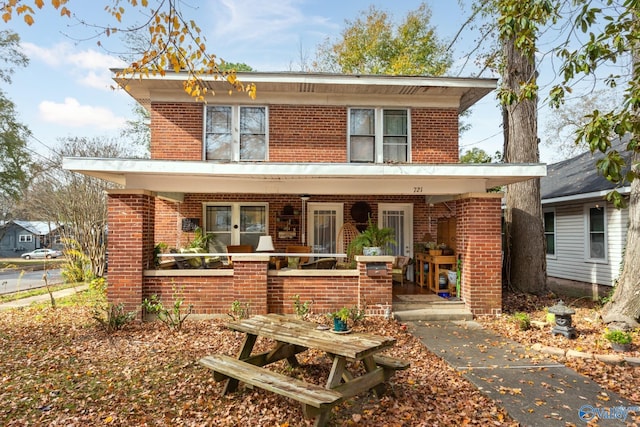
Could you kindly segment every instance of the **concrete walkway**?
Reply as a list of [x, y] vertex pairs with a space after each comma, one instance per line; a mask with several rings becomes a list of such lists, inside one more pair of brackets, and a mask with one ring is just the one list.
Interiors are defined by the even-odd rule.
[[[32, 303], [39, 302], [50, 302], [50, 296], [47, 292], [45, 294], [34, 296], [3, 303], [0, 303], [0, 311], [10, 310], [11, 309], [30, 306]], [[76, 293], [81, 292], [87, 289], [89, 285], [83, 285], [72, 288], [65, 289], [53, 292], [53, 295], [56, 300], [60, 298], [70, 296]]]
[[[552, 426], [585, 425], [599, 413], [598, 426], [623, 426], [640, 421], [640, 407], [603, 388], [588, 378], [537, 352], [525, 349], [523, 345], [483, 328], [476, 322], [409, 322], [408, 326], [414, 335], [420, 339], [428, 349], [459, 371], [486, 396], [505, 408], [509, 415], [523, 426]], [[636, 415], [628, 414], [629, 410], [635, 411]]]

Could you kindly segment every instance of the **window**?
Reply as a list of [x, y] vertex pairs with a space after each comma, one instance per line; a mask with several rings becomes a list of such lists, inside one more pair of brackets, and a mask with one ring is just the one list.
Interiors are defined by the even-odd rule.
[[21, 234], [23, 235], [19, 235], [19, 242], [22, 243], [29, 243], [33, 241], [33, 236], [30, 234], [25, 235]]
[[308, 217], [309, 245], [312, 245], [312, 253], [336, 253], [338, 248], [338, 235], [343, 223], [343, 210], [344, 208], [342, 203], [308, 203]]
[[205, 160], [228, 161], [263, 161], [267, 159], [267, 114], [266, 107], [218, 106], [206, 106], [204, 135], [205, 153]]
[[606, 261], [607, 255], [606, 222], [606, 212], [605, 207], [597, 205], [585, 206], [586, 226], [587, 233], [586, 238], [586, 258], [592, 260]]
[[266, 234], [266, 230], [268, 230], [267, 217], [268, 205], [263, 203], [253, 204], [252, 203], [240, 204], [236, 203], [232, 204], [218, 203], [220, 204], [209, 204], [205, 205], [205, 232], [214, 234], [215, 238], [215, 252], [225, 252], [227, 245], [232, 245], [249, 244], [256, 248], [258, 243], [259, 237]]
[[375, 109], [351, 108], [349, 115], [349, 158], [351, 162], [385, 163], [390, 162], [404, 163], [409, 161], [409, 124], [408, 109], [385, 109], [379, 108]]
[[552, 256], [556, 256], [556, 233], [555, 214], [555, 210], [543, 211], [544, 232], [546, 244], [546, 254]]

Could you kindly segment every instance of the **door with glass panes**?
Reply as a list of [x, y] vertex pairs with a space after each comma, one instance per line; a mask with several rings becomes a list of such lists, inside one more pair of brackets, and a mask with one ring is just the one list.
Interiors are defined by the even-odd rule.
[[249, 244], [256, 248], [261, 235], [265, 235], [268, 228], [267, 218], [268, 205], [264, 203], [213, 203], [205, 205], [205, 210], [204, 215], [205, 221], [205, 233], [211, 233], [215, 236], [215, 240], [213, 244], [214, 248], [209, 248], [217, 252], [226, 252], [226, 245], [232, 245]]
[[343, 203], [308, 203], [307, 208], [307, 229], [308, 241], [313, 253], [323, 253], [328, 254], [333, 253], [337, 253], [339, 246], [337, 239], [339, 231], [343, 224]]
[[[396, 256], [404, 256], [413, 257], [413, 204], [408, 204], [387, 203], [378, 205], [378, 209], [379, 213], [378, 222], [379, 227], [392, 228], [394, 231], [394, 237], [395, 243], [389, 246], [389, 254]], [[409, 280], [413, 280], [412, 269], [408, 269]]]

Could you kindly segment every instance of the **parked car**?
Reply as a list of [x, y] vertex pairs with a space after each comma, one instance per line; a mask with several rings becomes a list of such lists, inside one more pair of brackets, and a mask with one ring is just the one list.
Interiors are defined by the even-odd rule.
[[63, 255], [61, 251], [49, 249], [38, 249], [33, 251], [22, 254], [21, 257], [25, 259], [38, 258], [45, 258], [50, 259], [59, 257]]

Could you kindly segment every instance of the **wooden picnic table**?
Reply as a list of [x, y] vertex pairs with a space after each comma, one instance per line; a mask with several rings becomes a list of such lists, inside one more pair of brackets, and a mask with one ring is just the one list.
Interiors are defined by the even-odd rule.
[[[203, 358], [200, 363], [214, 371], [214, 378], [219, 381], [226, 380], [223, 395], [235, 391], [240, 380], [300, 401], [306, 416], [316, 417], [315, 426], [322, 426], [327, 422], [331, 407], [340, 402], [368, 390], [373, 390], [378, 396], [384, 392], [384, 384], [397, 370], [406, 369], [410, 363], [378, 354], [396, 343], [394, 338], [362, 333], [337, 334], [329, 330], [318, 329], [318, 324], [309, 322], [278, 314], [266, 314], [228, 323], [227, 328], [245, 333], [244, 342], [236, 359], [222, 355], [214, 355]], [[285, 358], [292, 367], [300, 366], [295, 355], [309, 349], [317, 349], [325, 352], [333, 362], [328, 378], [324, 387], [308, 383], [268, 370], [262, 367]], [[271, 350], [258, 354], [252, 354], [254, 345], [258, 336], [275, 340], [274, 346]], [[347, 369], [347, 362], [361, 362], [366, 373], [356, 376]]]

